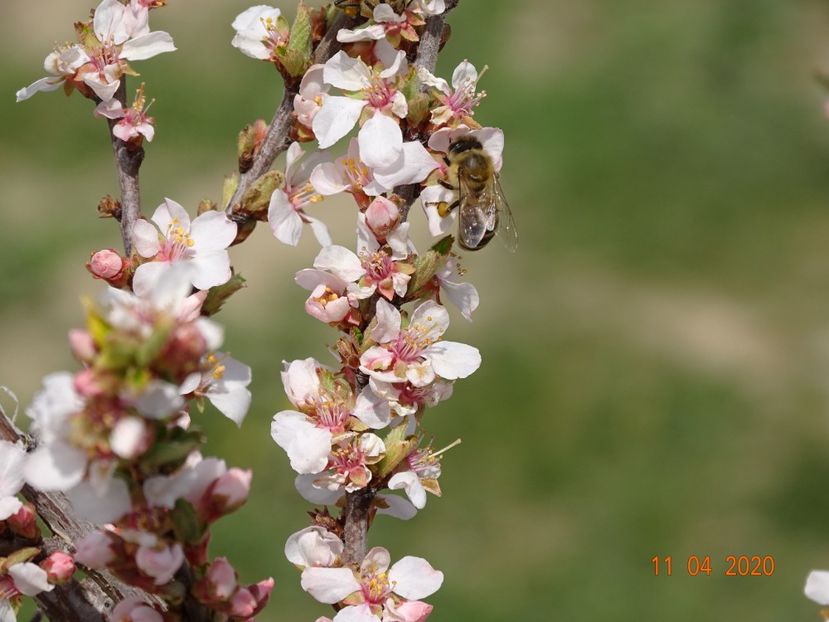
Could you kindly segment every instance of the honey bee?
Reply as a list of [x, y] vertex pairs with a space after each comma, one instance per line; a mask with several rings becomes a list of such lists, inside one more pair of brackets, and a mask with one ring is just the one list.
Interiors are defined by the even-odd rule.
[[451, 141], [445, 161], [449, 168], [446, 179], [440, 182], [444, 187], [457, 191], [459, 198], [452, 204], [442, 203], [438, 205], [438, 212], [443, 218], [454, 209], [459, 209], [458, 243], [462, 248], [472, 251], [479, 250], [488, 244], [497, 232], [509, 251], [514, 252], [518, 244], [518, 234], [513, 216], [500, 184], [499, 178], [492, 161], [477, 138], [470, 136], [464, 136]]

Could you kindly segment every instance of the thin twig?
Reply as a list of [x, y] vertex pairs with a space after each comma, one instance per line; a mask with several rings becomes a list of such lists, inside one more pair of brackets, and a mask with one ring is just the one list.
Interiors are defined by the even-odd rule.
[[[125, 254], [130, 255], [132, 248], [132, 229], [140, 214], [140, 201], [139, 170], [144, 158], [145, 153], [143, 147], [124, 142], [115, 136], [112, 132], [118, 120], [108, 119], [108, 125], [113, 148], [121, 191], [121, 203], [120, 226]], [[126, 108], [126, 79], [124, 76], [114, 97]]]

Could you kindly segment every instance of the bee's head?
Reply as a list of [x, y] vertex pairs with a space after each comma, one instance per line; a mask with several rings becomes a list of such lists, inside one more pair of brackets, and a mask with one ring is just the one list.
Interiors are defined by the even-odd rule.
[[482, 149], [483, 147], [481, 143], [478, 139], [471, 136], [465, 136], [454, 140], [450, 143], [448, 151], [450, 156], [462, 154], [464, 152], [476, 149]]

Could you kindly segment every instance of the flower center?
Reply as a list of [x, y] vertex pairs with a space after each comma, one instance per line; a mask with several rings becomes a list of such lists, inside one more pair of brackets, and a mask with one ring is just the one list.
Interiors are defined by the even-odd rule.
[[426, 331], [419, 327], [411, 327], [400, 332], [391, 349], [398, 361], [409, 363], [418, 361], [421, 357], [424, 350], [433, 343], [433, 340], [426, 335]]
[[386, 83], [387, 82], [375, 74], [365, 91], [369, 105], [377, 110], [382, 110], [391, 104], [393, 100], [396, 91]]
[[362, 575], [361, 580], [361, 590], [366, 603], [372, 605], [382, 605], [391, 593], [391, 586], [386, 572], [374, 572]]
[[190, 255], [194, 246], [194, 241], [184, 227], [182, 227], [178, 219], [173, 219], [168, 229], [166, 242], [160, 253], [163, 260], [170, 261], [176, 261], [184, 258]]
[[315, 413], [318, 427], [324, 428], [329, 430], [333, 433], [339, 433], [344, 432], [346, 423], [351, 413], [350, 409], [339, 399], [328, 397], [322, 397], [315, 405]]
[[323, 200], [323, 196], [316, 192], [312, 184], [309, 181], [294, 188], [291, 188], [288, 194], [289, 200], [295, 211], [300, 212], [306, 207], [310, 206]]
[[376, 251], [371, 253], [363, 249], [360, 254], [363, 269], [365, 270], [367, 280], [374, 283], [381, 282], [397, 271], [394, 262], [390, 256], [383, 251]]
[[367, 166], [355, 158], [347, 157], [342, 160], [345, 173], [351, 183], [352, 190], [360, 190], [371, 181], [370, 172]]

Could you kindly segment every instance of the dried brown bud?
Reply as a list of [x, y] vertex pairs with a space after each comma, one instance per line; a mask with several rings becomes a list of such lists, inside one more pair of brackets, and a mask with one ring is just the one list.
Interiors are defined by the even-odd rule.
[[117, 200], [110, 195], [106, 195], [98, 202], [97, 210], [101, 218], [114, 218], [120, 221], [122, 207], [120, 201]]

